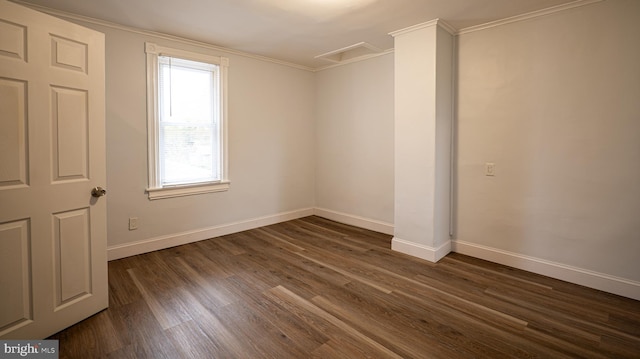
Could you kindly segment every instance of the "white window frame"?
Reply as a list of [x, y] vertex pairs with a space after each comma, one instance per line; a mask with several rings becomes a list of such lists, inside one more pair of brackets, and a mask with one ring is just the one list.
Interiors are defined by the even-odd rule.
[[[147, 66], [147, 106], [148, 128], [148, 167], [149, 185], [146, 190], [150, 200], [177, 197], [200, 194], [225, 191], [229, 189], [230, 183], [228, 176], [227, 123], [227, 75], [229, 63], [228, 58], [207, 55], [158, 45], [154, 43], [146, 42], [145, 47]], [[220, 119], [220, 160], [221, 180], [212, 182], [164, 186], [160, 183], [159, 166], [160, 153], [159, 148], [159, 134], [158, 117], [159, 113], [158, 88], [159, 65], [158, 56], [166, 56], [218, 65], [220, 70]]]

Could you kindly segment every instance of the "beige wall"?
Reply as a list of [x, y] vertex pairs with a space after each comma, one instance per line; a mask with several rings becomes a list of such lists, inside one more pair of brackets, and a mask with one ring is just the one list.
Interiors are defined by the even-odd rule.
[[[611, 0], [538, 18], [459, 35], [457, 174], [457, 240], [640, 282], [640, 2], [636, 0]], [[484, 162], [495, 162], [495, 177], [484, 177]]]
[[387, 223], [394, 223], [394, 158], [394, 87], [393, 54], [388, 54], [363, 61], [316, 72], [316, 207]]

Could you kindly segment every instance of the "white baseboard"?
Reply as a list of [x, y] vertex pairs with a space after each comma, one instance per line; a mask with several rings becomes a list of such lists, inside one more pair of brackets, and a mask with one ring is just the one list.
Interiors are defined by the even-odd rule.
[[318, 216], [338, 222], [351, 225], [362, 228], [386, 234], [393, 235], [394, 231], [394, 225], [389, 223], [383, 222], [362, 217], [344, 213], [321, 208], [314, 208], [314, 214]]
[[162, 236], [126, 244], [111, 246], [107, 248], [108, 256], [108, 260], [113, 260], [154, 251], [203, 240], [230, 234], [287, 221], [313, 215], [314, 211], [313, 208], [307, 208], [294, 211], [281, 213], [222, 225]]
[[395, 237], [391, 241], [391, 249], [402, 253], [426, 260], [434, 263], [445, 257], [449, 253], [451, 252], [451, 241], [447, 241], [438, 247], [436, 248], [408, 241]]
[[453, 251], [459, 253], [501, 264], [558, 279], [634, 299], [640, 301], [640, 282], [630, 280], [550, 261], [523, 255], [498, 249], [475, 244], [458, 240], [454, 240], [452, 244]]

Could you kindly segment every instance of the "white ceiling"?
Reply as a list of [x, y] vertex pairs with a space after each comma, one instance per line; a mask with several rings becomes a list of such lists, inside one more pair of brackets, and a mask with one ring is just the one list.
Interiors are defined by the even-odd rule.
[[571, 2], [574, 0], [179, 0], [19, 0], [24, 2], [133, 27], [177, 36], [277, 59], [313, 68], [325, 66], [331, 63], [314, 57], [364, 41], [383, 50], [393, 48], [393, 39], [387, 33], [438, 18], [459, 29]]

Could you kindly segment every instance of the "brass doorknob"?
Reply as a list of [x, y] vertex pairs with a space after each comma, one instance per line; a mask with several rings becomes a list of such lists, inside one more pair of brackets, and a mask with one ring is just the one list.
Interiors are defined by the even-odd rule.
[[94, 197], [100, 197], [106, 195], [106, 193], [107, 191], [101, 187], [96, 187], [91, 190], [91, 195]]

